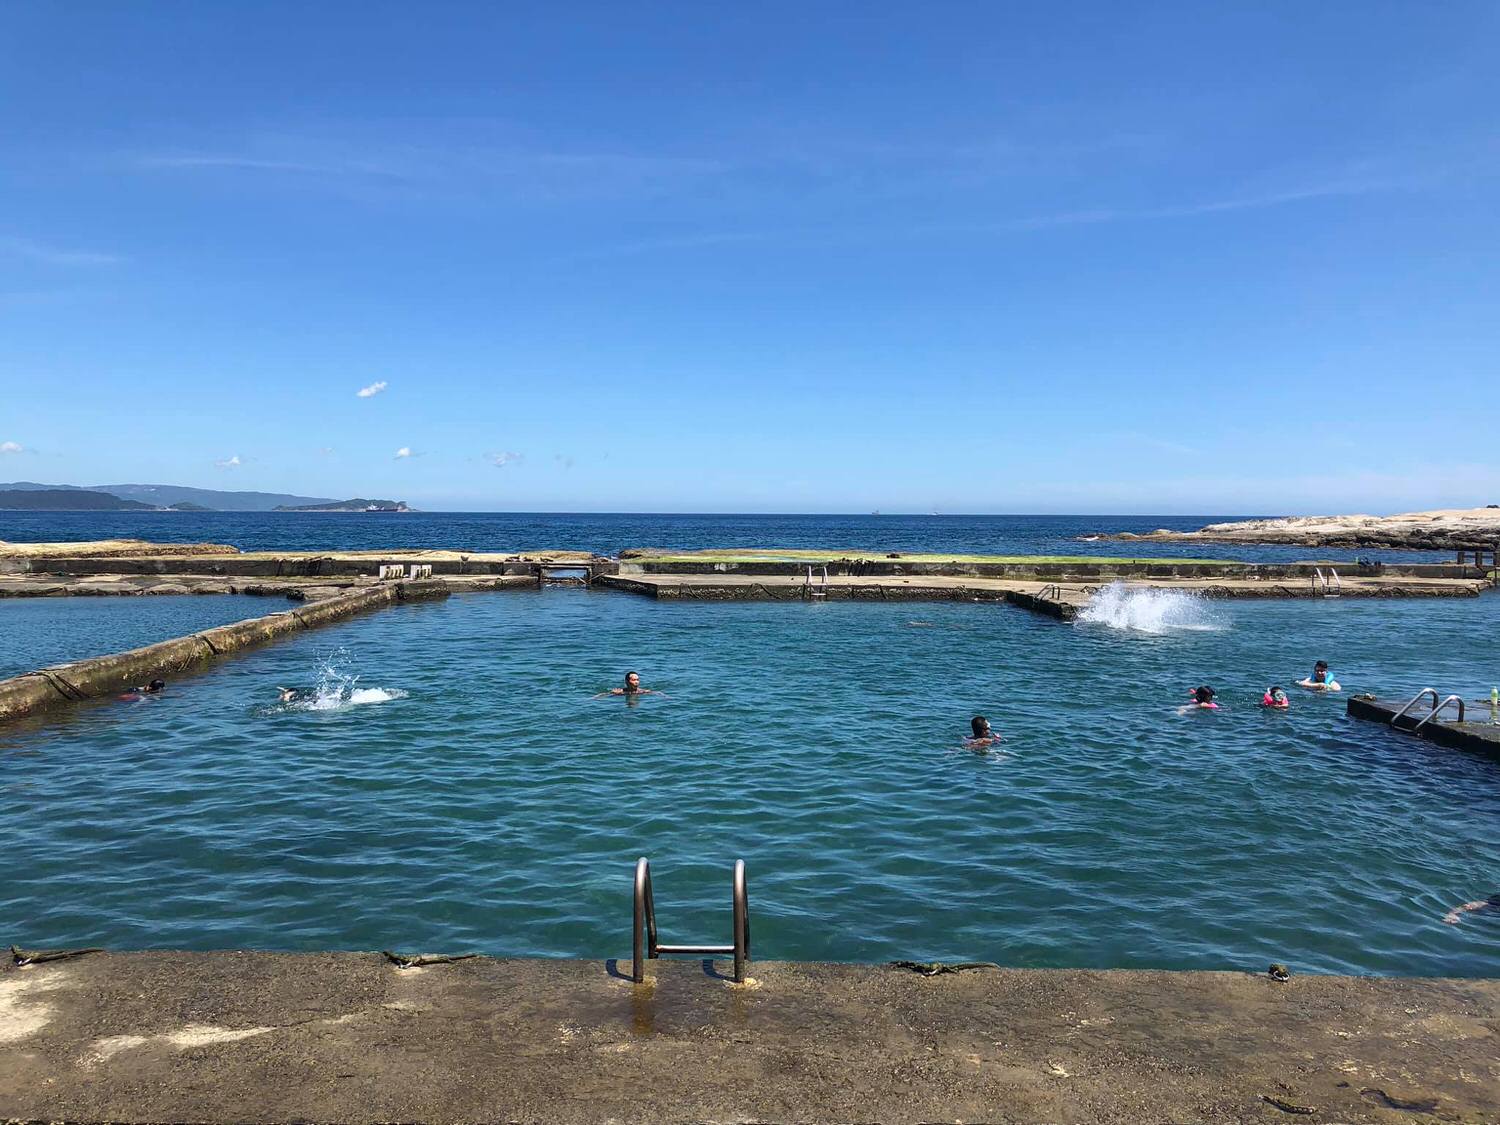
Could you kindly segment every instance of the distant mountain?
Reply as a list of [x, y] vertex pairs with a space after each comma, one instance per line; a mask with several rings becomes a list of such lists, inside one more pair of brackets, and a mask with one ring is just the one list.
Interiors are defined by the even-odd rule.
[[284, 505], [322, 505], [338, 503], [334, 499], [247, 491], [224, 491], [165, 485], [125, 484], [81, 487], [21, 481], [7, 484], [0, 483], [0, 490], [27, 491], [89, 491], [106, 493], [122, 499], [136, 501], [147, 507], [166, 508], [185, 503], [198, 505], [198, 509], [181, 509], [177, 510], [270, 511]]
[[399, 501], [376, 499], [355, 498], [346, 501], [336, 502], [324, 502], [293, 506], [289, 505], [279, 506], [273, 510], [293, 512], [344, 512], [357, 511], [404, 512], [412, 511], [404, 501]]
[[334, 499], [250, 491], [223, 491], [166, 485], [119, 484], [93, 486], [96, 490], [111, 493], [122, 498], [136, 500], [155, 506], [166, 507], [182, 502], [190, 502], [213, 510], [228, 511], [270, 511], [285, 505], [331, 504]]
[[99, 511], [150, 510], [155, 506], [117, 497], [108, 493], [72, 488], [35, 488], [15, 489], [0, 489], [0, 510], [76, 510]]

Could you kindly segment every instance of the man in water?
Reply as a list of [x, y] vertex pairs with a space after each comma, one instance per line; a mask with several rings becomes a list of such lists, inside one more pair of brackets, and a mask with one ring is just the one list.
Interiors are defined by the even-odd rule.
[[298, 689], [288, 688], [279, 686], [277, 689], [279, 694], [279, 702], [283, 704], [289, 704], [299, 699], [300, 693]]
[[146, 685], [133, 687], [119, 697], [123, 701], [137, 701], [160, 694], [164, 691], [166, 685], [163, 680], [157, 679], [151, 681]]
[[1319, 659], [1315, 664], [1312, 674], [1309, 678], [1299, 681], [1299, 685], [1310, 690], [1333, 692], [1341, 692], [1341, 685], [1332, 678], [1327, 662]]
[[1001, 742], [1001, 737], [993, 731], [987, 718], [981, 715], [975, 715], [971, 721], [971, 735], [963, 741], [966, 748], [980, 752], [985, 752], [991, 747]]
[[630, 698], [651, 694], [665, 695], [665, 693], [652, 689], [646, 689], [641, 686], [639, 673], [631, 671], [626, 673], [623, 687], [618, 687], [592, 697], [596, 699], [612, 696], [623, 696]]

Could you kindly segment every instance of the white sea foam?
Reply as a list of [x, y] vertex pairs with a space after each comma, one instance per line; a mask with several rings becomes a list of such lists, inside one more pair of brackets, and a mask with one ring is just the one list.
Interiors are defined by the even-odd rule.
[[1131, 588], [1117, 581], [1097, 591], [1077, 617], [1080, 622], [1105, 625], [1114, 629], [1152, 634], [1161, 634], [1181, 630], [1216, 630], [1224, 627], [1206, 600], [1191, 593], [1151, 588]]
[[349, 670], [350, 658], [346, 650], [340, 649], [321, 661], [315, 686], [311, 692], [286, 704], [286, 709], [324, 712], [341, 710], [356, 706], [382, 703], [406, 697], [407, 693], [400, 689], [358, 686], [359, 676]]

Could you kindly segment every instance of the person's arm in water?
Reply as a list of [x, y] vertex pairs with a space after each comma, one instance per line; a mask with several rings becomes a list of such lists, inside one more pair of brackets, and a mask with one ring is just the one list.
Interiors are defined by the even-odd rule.
[[1448, 924], [1458, 924], [1463, 913], [1470, 912], [1477, 912], [1500, 907], [1500, 892], [1484, 900], [1479, 900], [1466, 903], [1452, 909], [1444, 916], [1443, 921]]

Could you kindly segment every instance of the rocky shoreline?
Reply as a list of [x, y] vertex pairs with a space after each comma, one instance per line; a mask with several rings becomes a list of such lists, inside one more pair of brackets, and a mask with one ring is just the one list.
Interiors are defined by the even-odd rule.
[[1160, 529], [1144, 534], [1126, 532], [1101, 535], [1102, 539], [1121, 541], [1239, 543], [1348, 548], [1378, 548], [1425, 550], [1490, 549], [1500, 544], [1500, 505], [1479, 508], [1438, 510], [1382, 516], [1358, 515], [1290, 517], [1212, 524], [1195, 531]]

